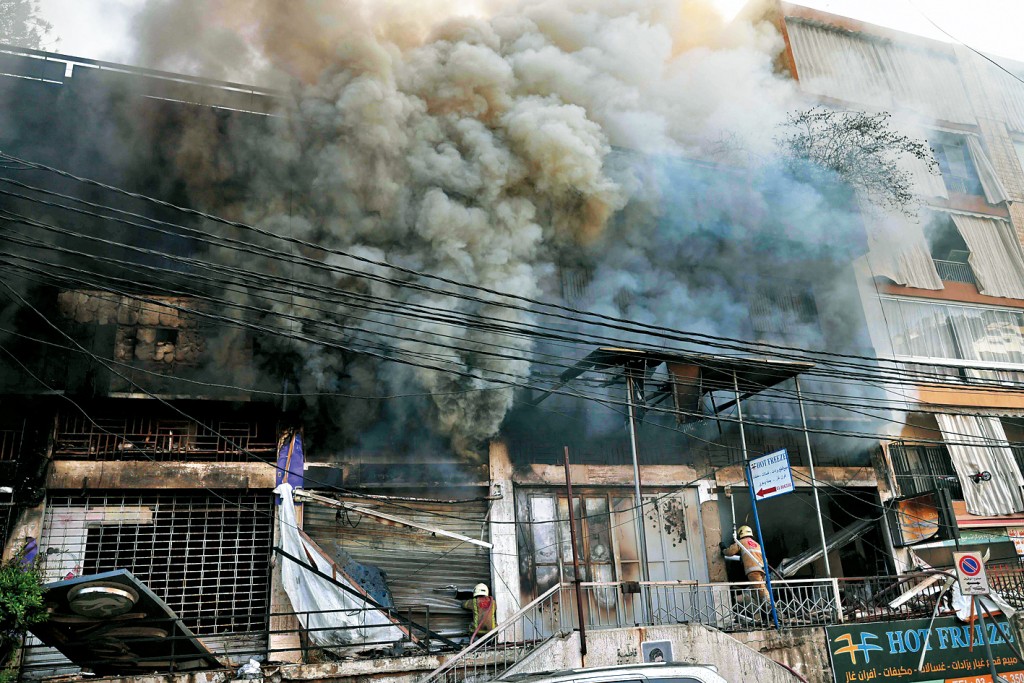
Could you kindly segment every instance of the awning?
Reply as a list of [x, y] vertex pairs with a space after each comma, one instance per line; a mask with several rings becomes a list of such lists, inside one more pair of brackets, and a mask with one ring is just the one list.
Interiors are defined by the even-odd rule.
[[989, 417], [937, 413], [935, 416], [955, 469], [960, 480], [969, 514], [983, 516], [1008, 515], [1024, 511], [1024, 479], [1011, 451], [1001, 423], [997, 418]]
[[48, 620], [30, 627], [31, 632], [45, 644], [58, 650], [75, 664], [101, 675], [135, 675], [160, 670], [191, 671], [216, 668], [221, 666], [204, 644], [186, 627], [164, 601], [126, 569], [112, 571], [46, 584], [44, 601], [53, 608]]
[[979, 292], [990, 296], [1024, 299], [1024, 251], [1012, 226], [1006, 221], [967, 215], [951, 213], [950, 216], [967, 245], [970, 252], [968, 260], [976, 278]]
[[[627, 370], [633, 372], [638, 379], [642, 380], [661, 364], [665, 364], [671, 376], [671, 391], [678, 407], [683, 413], [696, 411], [701, 397], [710, 392], [720, 390], [733, 390], [737, 385], [743, 399], [814, 368], [814, 363], [793, 361], [762, 357], [724, 356], [707, 354], [610, 347], [602, 347], [595, 350], [560, 375], [560, 385], [542, 395], [534, 403], [540, 403], [559, 387], [589, 371], [605, 372], [605, 385], [623, 382]], [[717, 407], [719, 412], [732, 405], [734, 401]]]

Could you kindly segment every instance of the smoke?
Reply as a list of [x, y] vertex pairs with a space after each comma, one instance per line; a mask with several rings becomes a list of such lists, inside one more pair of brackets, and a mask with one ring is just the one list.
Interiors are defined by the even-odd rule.
[[[192, 203], [326, 248], [285, 252], [385, 278], [370, 280], [223, 250], [207, 254], [222, 263], [318, 285], [337, 295], [322, 299], [304, 290], [276, 299], [256, 290], [221, 295], [265, 311], [260, 323], [288, 330], [290, 336], [261, 342], [260, 354], [269, 364], [288, 365], [301, 391], [375, 395], [430, 394], [407, 403], [353, 401], [309, 407], [350, 435], [375, 422], [390, 420], [410, 439], [426, 425], [450, 437], [457, 451], [468, 452], [498, 431], [513, 402], [512, 389], [495, 389], [494, 380], [529, 383], [539, 370], [531, 364], [533, 343], [480, 326], [466, 330], [433, 314], [400, 321], [344, 298], [346, 292], [377, 297], [394, 308], [423, 307], [519, 326], [538, 322], [531, 313], [403, 286], [393, 273], [328, 253], [338, 249], [521, 297], [553, 298], [559, 273], [577, 267], [591, 283], [582, 305], [649, 324], [751, 338], [750, 298], [779, 275], [807, 282], [827, 301], [850, 255], [834, 246], [854, 241], [860, 227], [848, 202], [785, 174], [771, 133], [789, 111], [806, 105], [790, 82], [772, 71], [783, 41], [769, 23], [722, 22], [709, 4], [700, 0], [546, 0], [467, 5], [453, 12], [450, 3], [236, 0], [225, 1], [151, 0], [136, 20], [140, 59], [148, 66], [270, 85], [286, 92], [273, 116], [258, 124], [201, 120], [175, 138], [176, 175]], [[855, 314], [828, 330], [798, 321], [784, 331], [792, 342], [816, 348], [858, 326]], [[328, 338], [342, 348], [326, 349], [303, 339]]]

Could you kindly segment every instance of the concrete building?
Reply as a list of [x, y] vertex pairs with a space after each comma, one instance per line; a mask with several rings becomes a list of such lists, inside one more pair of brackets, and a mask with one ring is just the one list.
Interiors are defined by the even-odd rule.
[[[924, 206], [919, 221], [860, 212], [852, 197], [834, 201], [847, 239], [828, 251], [793, 249], [785, 273], [757, 271], [736, 295], [744, 340], [779, 345], [757, 357], [594, 345], [549, 385], [565, 392], [519, 391], [500, 435], [466, 455], [439, 438], [386, 434], [351, 445], [326, 428], [306, 438], [314, 420], [289, 403], [288, 377], [259, 362], [267, 329], [224, 325], [217, 305], [161, 287], [170, 275], [151, 272], [151, 287], [119, 288], [116, 271], [84, 283], [71, 262], [18, 265], [43, 283], [15, 296], [17, 330], [4, 344], [19, 366], [6, 375], [0, 439], [0, 484], [8, 487], [4, 541], [8, 558], [35, 539], [52, 582], [126, 568], [161, 600], [184, 626], [230, 668], [256, 656], [280, 679], [415, 680], [453, 659], [471, 626], [455, 590], [486, 582], [497, 598], [498, 647], [462, 660], [489, 664], [492, 673], [581, 663], [572, 581], [586, 581], [582, 619], [594, 630], [589, 665], [636, 662], [641, 640], [668, 639], [689, 657], [715, 660], [728, 674], [782, 680], [790, 675], [767, 658], [794, 668], [815, 683], [831, 680], [825, 625], [842, 620], [917, 616], [935, 605], [926, 601], [894, 614], [887, 606], [899, 574], [951, 563], [939, 489], [950, 492], [961, 544], [990, 547], [996, 560], [1017, 562], [1011, 537], [1024, 522], [1020, 443], [1024, 441], [1024, 249], [1024, 170], [1024, 86], [963, 50], [782, 3], [767, 14], [786, 40], [777, 68], [795, 78], [810, 102], [875, 111], [898, 110], [902, 128], [931, 141], [942, 177], [912, 168]], [[133, 170], [102, 141], [119, 134], [110, 113], [122, 82], [151, 117], [173, 119], [212, 115], [218, 125], [261, 126], [275, 92], [28, 51], [0, 54], [5, 88], [52, 116], [51, 129], [22, 121], [0, 148], [57, 165], [67, 148], [78, 158], [94, 155], [112, 185]], [[307, 494], [297, 515], [310, 566], [327, 557], [327, 579], [383, 606], [384, 629], [405, 629], [402, 643], [380, 642], [351, 661], [345, 648], [322, 646], [283, 578], [280, 512], [273, 490], [288, 474]], [[744, 594], [718, 546], [752, 516], [744, 460], [783, 448], [790, 454], [796, 492], [764, 503], [760, 515], [768, 557], [786, 575], [776, 588], [785, 632], [773, 635], [744, 610]], [[635, 162], [678, 194], [687, 220], [699, 214], [711, 229], [727, 219], [714, 197], [760, 182], [701, 161]], [[839, 380], [785, 349], [804, 344], [804, 350], [880, 358], [870, 390], [844, 395]], [[592, 264], [565, 263], [547, 288], [573, 307], [599, 285]], [[24, 678], [79, 669], [52, 649], [31, 640], [22, 661]], [[68, 109], [100, 119], [94, 141], [76, 141]], [[595, 416], [586, 398], [627, 405], [634, 421], [613, 408]], [[136, 672], [185, 668], [170, 651], [161, 665], [141, 661]], [[892, 407], [890, 415], [848, 410], [858, 401]], [[576, 523], [578, 570], [573, 565], [570, 508]], [[772, 205], [780, 225], [797, 219]], [[1020, 588], [1008, 571], [1007, 594]], [[170, 240], [170, 251], [195, 246]]]

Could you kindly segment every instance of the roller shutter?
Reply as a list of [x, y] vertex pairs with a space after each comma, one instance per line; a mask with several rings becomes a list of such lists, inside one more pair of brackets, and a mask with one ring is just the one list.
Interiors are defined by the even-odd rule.
[[[467, 633], [469, 616], [450, 592], [434, 590], [453, 584], [465, 589], [482, 582], [491, 585], [489, 550], [480, 546], [353, 512], [307, 503], [303, 515], [303, 529], [329, 553], [332, 546], [341, 548], [357, 562], [376, 567], [384, 572], [396, 608], [422, 625], [427, 626], [427, 609], [429, 605], [429, 628], [446, 635]], [[483, 501], [457, 504], [416, 502], [380, 503], [354, 498], [344, 500], [366, 506], [373, 505], [386, 514], [484, 541], [488, 541], [487, 504]]]

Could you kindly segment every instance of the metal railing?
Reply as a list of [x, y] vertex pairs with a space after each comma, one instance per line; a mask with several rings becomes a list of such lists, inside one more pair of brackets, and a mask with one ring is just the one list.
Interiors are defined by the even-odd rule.
[[971, 267], [968, 263], [935, 259], [933, 259], [936, 269], [941, 280], [966, 283], [971, 284], [976, 284], [975, 276]]
[[[932, 615], [945, 578], [936, 572], [922, 572], [897, 576], [881, 576], [838, 579], [838, 589], [840, 593], [844, 621], [866, 622], [928, 617]], [[939, 613], [952, 612], [952, 606], [947, 602]], [[916, 587], [920, 591], [908, 597], [901, 597]]]
[[563, 596], [573, 593], [569, 584], [556, 584], [518, 611], [514, 615], [449, 659], [440, 667], [422, 679], [421, 683], [440, 681], [447, 683], [460, 683], [466, 681], [487, 681], [495, 679], [548, 639], [571, 632], [575, 626], [575, 613], [567, 614], [568, 602], [563, 605]]
[[[594, 630], [638, 626], [697, 623], [726, 631], [754, 630], [768, 626], [771, 622], [767, 589], [761, 584], [751, 582], [702, 584], [695, 582], [615, 582], [609, 583], [583, 582], [581, 587], [586, 627]], [[788, 628], [836, 623], [842, 618], [837, 584], [835, 579], [774, 580], [772, 586], [781, 627]], [[575, 595], [568, 587], [562, 598], [575, 606]]]

